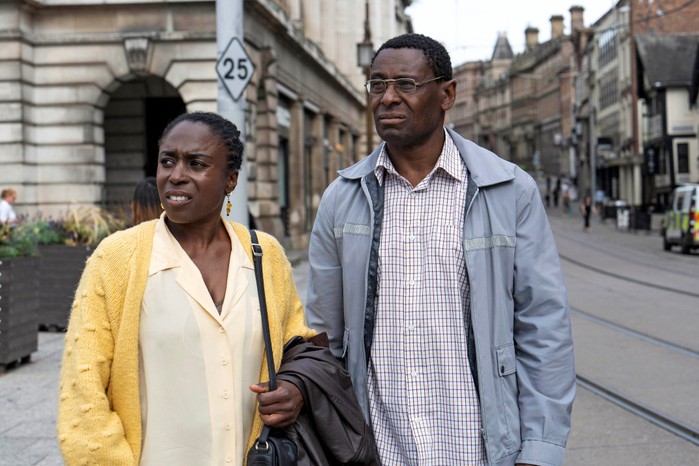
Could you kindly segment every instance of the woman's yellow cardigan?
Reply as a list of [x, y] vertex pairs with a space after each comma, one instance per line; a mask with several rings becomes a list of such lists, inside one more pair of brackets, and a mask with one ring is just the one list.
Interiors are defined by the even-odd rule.
[[[139, 383], [139, 355], [138, 342], [141, 303], [147, 280], [156, 220], [111, 235], [104, 240], [88, 260], [76, 293], [66, 337], [60, 380], [60, 396], [57, 425], [58, 438], [66, 465], [138, 465], [140, 459], [142, 440]], [[271, 337], [276, 368], [280, 366], [283, 344], [295, 335], [310, 337], [315, 333], [306, 327], [304, 312], [292, 278], [291, 267], [280, 244], [271, 236], [260, 232], [258, 236], [263, 250], [263, 267]], [[244, 226], [234, 223], [233, 227], [245, 250], [251, 258], [251, 241], [248, 230]], [[249, 447], [262, 430], [261, 418], [256, 413], [249, 441]], [[262, 362], [260, 380], [267, 381], [266, 358]]]

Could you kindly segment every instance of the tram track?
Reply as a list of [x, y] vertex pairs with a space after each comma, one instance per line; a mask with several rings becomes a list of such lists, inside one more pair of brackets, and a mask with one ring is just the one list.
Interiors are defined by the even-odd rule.
[[[663, 411], [629, 396], [622, 391], [601, 382], [595, 377], [578, 371], [576, 377], [578, 386], [627, 411], [652, 424], [689, 442], [695, 446], [699, 446], [699, 427], [691, 425], [675, 418]], [[575, 307], [571, 307], [571, 315], [585, 319], [603, 327], [641, 341], [655, 345], [663, 349], [699, 360], [699, 351], [694, 350], [635, 330], [629, 327], [616, 323]]]
[[673, 418], [647, 405], [633, 399], [616, 390], [597, 382], [586, 376], [579, 373], [575, 376], [579, 386], [610, 402], [675, 435], [695, 445], [699, 446], [699, 430]]
[[582, 268], [607, 276], [628, 282], [659, 290], [675, 293], [695, 298], [699, 298], [699, 293], [661, 285], [647, 281], [637, 279], [612, 272], [587, 264], [564, 254], [559, 253], [559, 257], [563, 260]]
[[630, 328], [600, 317], [586, 311], [577, 308], [571, 307], [571, 313], [589, 320], [608, 328], [656, 345], [699, 360], [699, 352], [674, 343], [639, 332]]

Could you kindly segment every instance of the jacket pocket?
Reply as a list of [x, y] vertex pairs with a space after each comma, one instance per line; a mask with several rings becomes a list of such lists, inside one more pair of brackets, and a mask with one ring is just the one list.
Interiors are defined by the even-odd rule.
[[505, 436], [504, 441], [504, 445], [508, 452], [514, 451], [520, 447], [519, 409], [518, 402], [518, 393], [516, 373], [516, 360], [514, 343], [509, 343], [496, 347], [496, 354], [497, 364], [496, 371], [499, 377], [500, 401], [500, 412], [499, 417]]
[[513, 343], [510, 343], [496, 347], [497, 365], [498, 363], [497, 371], [500, 377], [503, 377], [512, 374], [516, 372], [516, 363], [514, 345]]

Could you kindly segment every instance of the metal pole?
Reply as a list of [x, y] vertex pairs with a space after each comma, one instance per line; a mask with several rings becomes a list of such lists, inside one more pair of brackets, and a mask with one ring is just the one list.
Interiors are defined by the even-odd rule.
[[[367, 155], [371, 154], [374, 148], [373, 145], [373, 134], [374, 130], [373, 123], [373, 116], [371, 108], [371, 95], [366, 92], [366, 134], [367, 146], [366, 153]], [[365, 5], [364, 43], [371, 44], [370, 12], [369, 0], [366, 0]], [[371, 76], [371, 68], [369, 64], [365, 68], [365, 75], [367, 82]]]
[[[232, 39], [237, 37], [243, 45], [244, 43], [243, 14], [243, 0], [216, 0], [217, 52], [217, 57], [221, 56]], [[235, 124], [241, 133], [241, 139], [245, 145], [245, 93], [235, 102], [219, 78], [218, 83], [217, 106], [218, 113]], [[232, 210], [228, 218], [249, 227], [248, 212], [248, 189], [247, 185], [246, 156], [244, 152], [241, 169], [238, 176], [237, 186], [231, 195]], [[223, 215], [225, 216], [225, 201]]]
[[596, 185], [596, 167], [597, 149], [595, 129], [595, 106], [591, 105], [589, 120], [589, 151], [590, 183], [591, 196], [594, 201], [595, 197], [595, 194], [597, 190]]
[[[373, 117], [371, 105], [371, 95], [366, 91], [366, 113], [365, 117], [366, 123], [366, 142], [367, 140], [366, 155], [371, 154], [374, 148], [373, 143], [373, 131], [374, 133]], [[366, 67], [365, 73], [367, 81], [369, 80], [371, 71], [370, 67]]]

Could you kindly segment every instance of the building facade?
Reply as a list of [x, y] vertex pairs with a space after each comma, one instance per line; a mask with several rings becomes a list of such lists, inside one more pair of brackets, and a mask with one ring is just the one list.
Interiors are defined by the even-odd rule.
[[[20, 193], [16, 209], [29, 215], [54, 215], [73, 207], [98, 205], [114, 209], [124, 208], [137, 181], [155, 173], [158, 137], [167, 122], [184, 111], [217, 111], [216, 38], [215, 1], [47, 0], [11, 0], [0, 3], [0, 161], [4, 168], [0, 184], [14, 187]], [[366, 124], [363, 72], [356, 63], [356, 43], [362, 40], [365, 1], [318, 0], [253, 0], [244, 2], [245, 47], [256, 69], [245, 92], [246, 111], [245, 124], [249, 211], [258, 227], [270, 232], [290, 247], [305, 247], [323, 189], [335, 176], [335, 171], [365, 155], [360, 146]], [[371, 1], [370, 20], [376, 43], [412, 28], [404, 11], [408, 0]]]

